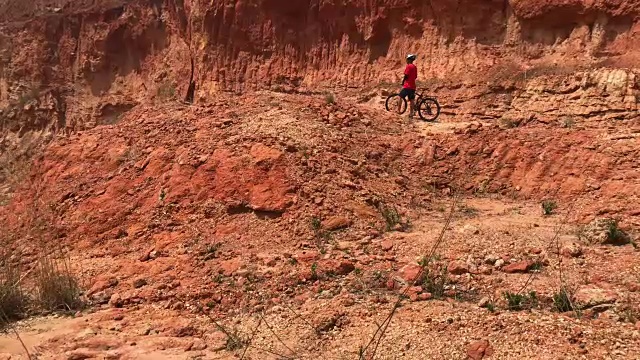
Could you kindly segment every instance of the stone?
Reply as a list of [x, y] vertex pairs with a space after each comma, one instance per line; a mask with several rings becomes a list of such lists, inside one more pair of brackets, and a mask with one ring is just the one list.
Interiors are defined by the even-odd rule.
[[192, 341], [188, 343], [187, 344], [184, 349], [185, 352], [194, 351], [201, 351], [207, 349], [207, 344], [201, 339], [197, 338]]
[[475, 341], [467, 346], [467, 353], [468, 359], [475, 360], [482, 360], [483, 358], [491, 356], [493, 353], [493, 349], [490, 344], [488, 340], [483, 340], [479, 341]]
[[411, 284], [415, 281], [416, 282], [420, 282], [418, 276], [422, 270], [421, 266], [414, 264], [407, 264], [398, 271], [398, 276], [406, 283]]
[[502, 259], [497, 259], [495, 262], [494, 267], [497, 268], [501, 268], [505, 263], [506, 262]]
[[110, 279], [96, 281], [94, 284], [87, 293], [87, 297], [97, 293], [105, 290], [112, 287], [116, 286], [118, 283], [117, 279], [113, 278], [108, 278]]
[[293, 204], [293, 199], [290, 195], [290, 189], [286, 186], [286, 182], [278, 179], [270, 179], [268, 183], [257, 184], [251, 187], [249, 196], [248, 207], [256, 211], [262, 211], [276, 213], [283, 213]]
[[414, 301], [418, 301], [418, 297], [419, 295], [422, 291], [422, 287], [420, 286], [412, 286], [407, 289], [407, 295], [408, 295], [410, 300], [416, 302]]
[[524, 261], [516, 262], [505, 266], [501, 269], [506, 273], [525, 273], [535, 264], [531, 261], [529, 260], [525, 260]]
[[207, 349], [208, 345], [202, 339], [196, 338], [195, 340], [194, 338], [193, 344], [191, 348], [192, 351], [201, 351]]
[[148, 261], [148, 260], [152, 259], [152, 255], [151, 257], [152, 252], [154, 252], [154, 248], [151, 248], [145, 252], [139, 257], [139, 261], [144, 262]]
[[332, 231], [341, 229], [349, 227], [352, 223], [351, 220], [343, 216], [336, 216], [328, 219], [322, 222], [322, 226], [325, 230]]
[[351, 242], [345, 241], [339, 241], [336, 246], [337, 251], [338, 250], [345, 251], [351, 250], [354, 246], [355, 245]]
[[392, 240], [390, 239], [386, 239], [381, 242], [381, 246], [382, 250], [387, 251], [388, 251], [392, 250], [394, 245]]
[[189, 326], [183, 326], [176, 328], [173, 332], [173, 336], [178, 337], [191, 337], [196, 335], [197, 333], [196, 329], [192, 326], [188, 325]]
[[582, 286], [574, 293], [574, 300], [576, 304], [579, 308], [584, 309], [606, 304], [611, 304], [615, 303], [617, 299], [617, 295], [614, 291], [600, 287], [591, 284]]
[[605, 244], [616, 245], [624, 245], [631, 242], [631, 238], [628, 234], [618, 227], [618, 224], [616, 220], [608, 218], [596, 218], [586, 226], [585, 226], [580, 237], [590, 244], [607, 245]]
[[490, 299], [488, 297], [484, 297], [479, 301], [478, 306], [482, 308], [486, 307], [490, 302]]
[[541, 254], [543, 250], [542, 249], [537, 247], [532, 247], [534, 248], [529, 249], [529, 253], [539, 255], [537, 254]]
[[488, 254], [490, 255], [485, 256], [484, 260], [485, 264], [492, 265], [494, 265], [498, 259], [501, 259], [496, 255], [492, 254]]
[[469, 268], [467, 264], [461, 261], [456, 260], [450, 262], [447, 269], [448, 269], [449, 273], [453, 274], [454, 275], [461, 275], [465, 274], [469, 272]]
[[269, 147], [259, 143], [252, 146], [250, 150], [250, 154], [253, 158], [254, 162], [257, 164], [269, 164], [275, 162], [281, 158], [283, 154], [280, 150]]
[[312, 262], [317, 260], [320, 256], [320, 254], [316, 251], [312, 251], [304, 250], [297, 253], [296, 253], [294, 257], [296, 261], [301, 262]]
[[147, 285], [148, 284], [146, 280], [147, 279], [139, 278], [141, 279], [136, 279], [133, 283], [133, 287], [137, 289]]
[[66, 360], [80, 360], [91, 359], [95, 358], [99, 354], [95, 351], [93, 351], [86, 349], [77, 349], [66, 353]]
[[480, 233], [480, 231], [476, 226], [469, 224], [465, 224], [461, 229], [460, 227], [459, 232], [463, 234], [467, 234], [476, 235]]
[[560, 253], [561, 255], [567, 257], [578, 257], [582, 255], [583, 254], [583, 250], [581, 246], [577, 243], [573, 242], [567, 242], [569, 243], [565, 243], [561, 246]]
[[488, 275], [492, 274], [493, 271], [491, 267], [484, 265], [483, 265], [478, 268], [478, 272], [483, 275]]
[[355, 270], [355, 265], [351, 261], [345, 260], [340, 261], [334, 260], [326, 262], [323, 266], [326, 270], [324, 270], [328, 273], [332, 273], [336, 275], [346, 275], [350, 273]]
[[123, 297], [119, 294], [118, 293], [114, 293], [111, 297], [109, 301], [109, 305], [113, 307], [118, 308], [122, 307], [124, 305], [124, 301]]
[[225, 276], [232, 276], [235, 272], [239, 270], [241, 266], [241, 262], [240, 259], [230, 259], [232, 260], [227, 260], [223, 261], [220, 263], [218, 272], [224, 275]]

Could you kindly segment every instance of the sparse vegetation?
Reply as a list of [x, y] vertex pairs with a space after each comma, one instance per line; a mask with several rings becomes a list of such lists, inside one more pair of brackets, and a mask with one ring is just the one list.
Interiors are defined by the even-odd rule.
[[620, 322], [625, 322], [634, 324], [640, 320], [640, 309], [636, 308], [629, 304], [627, 304], [622, 306], [616, 311]]
[[459, 212], [465, 216], [468, 217], [476, 217], [480, 211], [476, 208], [465, 205], [461, 205], [459, 208]]
[[312, 217], [311, 222], [311, 227], [314, 232], [314, 233], [318, 234], [321, 230], [322, 227], [320, 219], [316, 217]]
[[606, 231], [607, 241], [611, 243], [623, 243], [627, 241], [629, 237], [619, 228], [618, 220], [614, 219], [606, 219]]
[[21, 274], [19, 267], [11, 264], [8, 254], [3, 254], [0, 258], [0, 330], [6, 325], [6, 322], [18, 319], [22, 317], [26, 310], [28, 299], [19, 283]]
[[553, 295], [553, 305], [555, 310], [559, 312], [567, 312], [573, 310], [572, 300], [572, 296], [570, 292], [563, 286], [558, 292]]
[[498, 120], [499, 126], [503, 129], [509, 129], [514, 128], [518, 126], [518, 122], [517, 122], [510, 118], [503, 117]]
[[335, 95], [332, 93], [326, 93], [325, 96], [325, 102], [328, 104], [335, 104], [336, 102]]
[[227, 334], [227, 339], [225, 345], [226, 350], [233, 351], [241, 349], [245, 347], [247, 343], [247, 340], [238, 329], [233, 329], [231, 334]]
[[317, 270], [318, 265], [315, 261], [311, 266], [311, 280], [315, 280], [314, 281], [319, 279], [319, 276]]
[[84, 305], [81, 299], [81, 290], [78, 281], [70, 270], [68, 260], [58, 260], [48, 256], [43, 256], [39, 260], [36, 272], [36, 284], [38, 291], [38, 299], [42, 307], [48, 310], [55, 311], [67, 311], [79, 309]]
[[314, 216], [311, 220], [311, 228], [314, 233], [314, 237], [316, 241], [316, 245], [319, 250], [322, 254], [326, 254], [326, 243], [332, 240], [332, 233], [323, 229], [321, 220]]
[[492, 313], [494, 313], [496, 310], [495, 304], [492, 302], [490, 302], [486, 304], [485, 307], [487, 309]]
[[561, 121], [562, 127], [565, 128], [573, 128], [575, 124], [575, 120], [573, 118], [569, 117], [564, 117]]
[[388, 206], [384, 204], [380, 204], [379, 209], [380, 213], [384, 219], [386, 224], [386, 230], [391, 231], [395, 229], [397, 225], [401, 225], [401, 217], [397, 210], [397, 208]]
[[547, 216], [552, 215], [557, 208], [558, 206], [556, 202], [552, 200], [546, 200], [542, 202], [543, 215]]
[[176, 88], [171, 82], [167, 81], [165, 82], [164, 82], [158, 87], [157, 92], [157, 97], [162, 100], [168, 100], [175, 99], [176, 93]]
[[538, 306], [538, 301], [536, 291], [532, 291], [528, 294], [523, 294], [517, 293], [505, 292], [504, 295], [507, 301], [507, 305], [509, 310], [518, 311], [529, 309]]
[[219, 250], [222, 244], [220, 243], [211, 243], [213, 244], [208, 244], [200, 251], [200, 255], [203, 256], [204, 261], [205, 260], [209, 260], [216, 257]]
[[446, 288], [449, 282], [447, 267], [433, 262], [438, 260], [435, 255], [430, 261], [428, 257], [422, 257], [418, 263], [423, 269], [423, 275], [421, 280], [423, 289], [431, 294], [436, 299], [444, 297]]
[[425, 268], [422, 287], [423, 286], [424, 290], [432, 294], [433, 298], [437, 299], [444, 297], [445, 293], [446, 287], [449, 281], [448, 276], [448, 270], [446, 266], [437, 266], [430, 268], [427, 266]]
[[541, 261], [536, 261], [531, 265], [530, 270], [533, 271], [541, 271], [543, 269], [544, 265]]

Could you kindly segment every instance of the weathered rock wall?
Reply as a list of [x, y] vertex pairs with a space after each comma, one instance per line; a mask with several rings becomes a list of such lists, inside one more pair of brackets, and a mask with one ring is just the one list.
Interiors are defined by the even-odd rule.
[[[560, 0], [556, 1], [386, 0], [348, 1], [310, 0], [292, 1], [268, 0], [210, 1], [194, 0], [115, 0], [103, 2], [88, 0], [43, 0], [30, 2], [5, 0], [0, 5], [0, 103], [3, 133], [23, 133], [29, 129], [78, 130], [116, 121], [121, 114], [142, 101], [172, 98], [200, 101], [210, 101], [219, 90], [247, 91], [266, 87], [280, 90], [326, 87], [354, 91], [398, 82], [406, 52], [419, 53], [420, 78], [427, 88], [444, 96], [445, 114], [496, 118], [511, 110], [525, 118], [541, 104], [552, 109], [565, 108], [556, 102], [581, 98], [570, 113], [592, 115], [612, 103], [617, 118], [637, 117], [638, 81], [633, 69], [637, 67], [640, 38], [640, 1], [594, 1]], [[594, 93], [575, 95], [575, 84], [590, 83], [597, 78]], [[609, 78], [618, 90], [609, 95]]]

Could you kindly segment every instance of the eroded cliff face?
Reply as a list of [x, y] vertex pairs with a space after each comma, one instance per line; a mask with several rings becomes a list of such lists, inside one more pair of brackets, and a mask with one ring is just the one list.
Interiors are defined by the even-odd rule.
[[406, 52], [419, 53], [420, 78], [428, 89], [443, 97], [445, 114], [495, 119], [506, 115], [520, 119], [601, 115], [623, 119], [637, 116], [638, 81], [636, 64], [640, 53], [640, 1], [603, 0], [599, 1], [467, 0], [360, 0], [356, 1], [312, 0], [291, 1], [271, 0], [205, 1], [201, 0], [141, 0], [137, 1], [43, 0], [31, 2], [5, 0], [0, 6], [0, 101], [3, 133], [19, 134], [41, 129], [76, 131], [117, 121], [120, 115], [143, 101], [171, 98], [199, 102], [210, 101], [218, 91], [247, 91], [265, 88], [284, 90], [329, 88], [359, 92], [398, 83]]

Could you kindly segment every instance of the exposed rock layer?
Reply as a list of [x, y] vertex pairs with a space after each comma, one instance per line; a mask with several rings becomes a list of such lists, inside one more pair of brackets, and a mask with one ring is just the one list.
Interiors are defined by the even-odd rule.
[[627, 119], [637, 115], [638, 81], [635, 67], [640, 39], [639, 1], [527, 1], [413, 0], [339, 1], [311, 0], [291, 2], [272, 0], [215, 1], [189, 0], [92, 1], [44, 0], [30, 2], [7, 0], [0, 3], [0, 98], [4, 133], [46, 128], [79, 130], [114, 121], [136, 104], [155, 97], [207, 101], [221, 90], [244, 91], [268, 87], [282, 89], [329, 87], [357, 90], [398, 82], [405, 52], [419, 53], [420, 77], [428, 89], [442, 96], [446, 115], [464, 114], [492, 120], [511, 110], [515, 117], [530, 117], [531, 112], [542, 113], [541, 118], [562, 115]]

